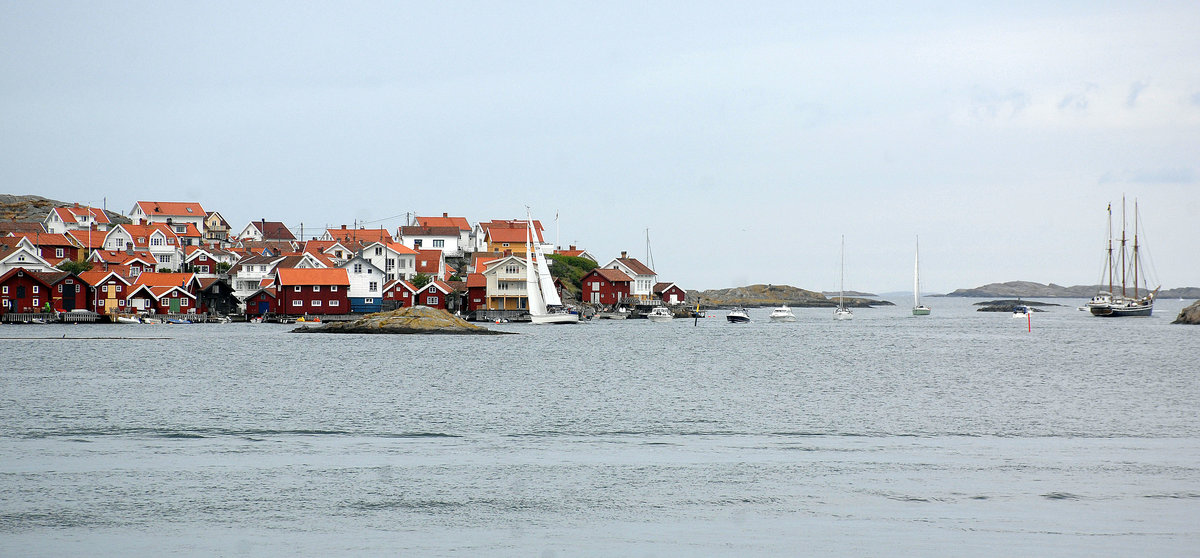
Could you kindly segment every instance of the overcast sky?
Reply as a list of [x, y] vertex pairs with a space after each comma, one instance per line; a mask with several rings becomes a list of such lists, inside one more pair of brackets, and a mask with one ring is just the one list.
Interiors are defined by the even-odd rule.
[[578, 244], [605, 262], [623, 250], [644, 259], [648, 231], [659, 277], [696, 290], [767, 282], [836, 291], [840, 237], [846, 235], [846, 289], [881, 292], [911, 289], [915, 238], [921, 236], [922, 283], [932, 293], [1015, 279], [1069, 285], [1098, 283], [1103, 263], [1106, 203], [1138, 198], [1153, 275], [1166, 287], [1200, 286], [1200, 3], [1176, 2], [969, 3], [645, 2], [65, 2], [0, 0], [0, 191], [99, 205], [127, 213], [137, 200], [198, 201], [240, 229], [251, 219], [279, 220], [306, 231], [358, 221], [395, 230], [407, 213], [463, 216], [472, 221], [524, 216], [527, 204], [561, 244]]

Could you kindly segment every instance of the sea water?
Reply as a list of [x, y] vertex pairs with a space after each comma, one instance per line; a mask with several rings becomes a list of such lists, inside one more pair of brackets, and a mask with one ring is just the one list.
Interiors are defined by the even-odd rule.
[[729, 324], [720, 310], [703, 319], [599, 321], [572, 326], [490, 325], [516, 336], [291, 335], [292, 325], [0, 325], [0, 556], [737, 556], [824, 555], [849, 556], [1183, 556], [1200, 549], [1200, 327], [1168, 324], [1184, 303], [1162, 300], [1151, 318], [1101, 319], [1075, 309], [1084, 301], [1066, 300], [1027, 320], [976, 311], [972, 299], [933, 298], [931, 316], [911, 317], [908, 305], [856, 310], [854, 321], [833, 321], [831, 309], [796, 309], [796, 323], [769, 323], [769, 309], [752, 309], [750, 324]]

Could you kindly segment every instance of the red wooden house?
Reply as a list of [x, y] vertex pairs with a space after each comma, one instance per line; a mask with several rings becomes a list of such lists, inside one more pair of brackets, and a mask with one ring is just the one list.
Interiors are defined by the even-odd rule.
[[400, 279], [385, 284], [382, 295], [383, 299], [387, 301], [394, 301], [398, 307], [409, 307], [414, 306], [415, 294], [417, 290], [412, 284], [407, 281]]
[[67, 272], [47, 272], [29, 271], [23, 268], [14, 268], [0, 277], [0, 313], [16, 312], [21, 313], [42, 311], [48, 307], [54, 311], [63, 312], [78, 309], [88, 309], [87, 285], [77, 275]]
[[248, 297], [245, 302], [245, 314], [248, 319], [262, 316], [268, 313], [276, 313], [278, 309], [276, 293], [276, 288], [272, 286], [260, 289]]
[[581, 301], [596, 304], [615, 305], [630, 297], [632, 278], [621, 270], [602, 268], [595, 268], [585, 274], [581, 281]]
[[422, 305], [433, 308], [448, 310], [450, 296], [455, 290], [445, 282], [440, 280], [435, 280], [418, 289], [414, 295], [416, 305]]
[[668, 305], [674, 305], [686, 302], [686, 292], [675, 284], [670, 282], [660, 282], [655, 285], [653, 291], [658, 298]]
[[348, 295], [350, 283], [347, 271], [342, 268], [279, 268], [276, 272], [275, 282], [278, 313], [295, 316], [309, 314], [315, 315], [328, 314], [345, 314], [350, 312], [350, 308]]
[[200, 311], [197, 297], [189, 292], [182, 286], [154, 286], [146, 284], [136, 284], [131, 287], [131, 292], [127, 297], [127, 306], [138, 312], [162, 314], [195, 313]]
[[64, 234], [36, 233], [18, 233], [13, 236], [26, 238], [37, 247], [39, 255], [47, 261], [55, 265], [67, 260], [76, 260], [79, 256], [79, 246], [69, 237]]
[[94, 269], [80, 274], [80, 280], [88, 284], [89, 301], [90, 309], [102, 314], [127, 313], [127, 303], [126, 296], [130, 293], [131, 281], [120, 272], [112, 269], [107, 271]]
[[467, 276], [466, 286], [467, 290], [466, 305], [467, 312], [473, 312], [477, 310], [487, 308], [487, 281], [486, 276], [481, 273], [472, 273]]

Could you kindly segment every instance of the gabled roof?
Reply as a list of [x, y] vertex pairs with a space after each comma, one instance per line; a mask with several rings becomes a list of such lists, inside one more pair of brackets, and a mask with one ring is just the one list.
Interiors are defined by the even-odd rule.
[[382, 292], [385, 293], [395, 288], [399, 288], [407, 290], [411, 293], [415, 293], [417, 290], [414, 285], [407, 281], [402, 279], [397, 279], [385, 284]]
[[294, 285], [327, 285], [350, 286], [347, 270], [340, 268], [285, 268], [281, 267], [276, 270], [279, 285], [285, 286]]
[[293, 241], [297, 239], [284, 223], [271, 221], [263, 221], [253, 221], [249, 224], [260, 232], [264, 239]]
[[659, 282], [654, 285], [652, 291], [657, 294], [664, 292], [672, 287], [679, 288], [680, 290], [684, 290], [679, 287], [672, 282]]
[[4, 236], [11, 232], [39, 232], [43, 233], [47, 232], [45, 228], [41, 222], [13, 221], [0, 221], [0, 236]]
[[179, 286], [159, 286], [135, 283], [130, 291], [125, 298], [128, 299], [133, 297], [142, 292], [146, 293], [157, 301], [173, 292], [177, 292], [191, 299], [196, 299], [197, 297], [186, 290], [186, 289]]
[[467, 220], [462, 217], [450, 217], [446, 212], [440, 217], [416, 217], [416, 221], [419, 226], [430, 227], [453, 227], [461, 231], [470, 231], [471, 227]]
[[[508, 229], [517, 229], [524, 231], [528, 229], [530, 223], [526, 220], [523, 219], [519, 220], [495, 220], [479, 223], [480, 228], [490, 237], [493, 230]], [[533, 226], [535, 234], [535, 240], [539, 243], [543, 241], [542, 231], [544, 230], [539, 220], [533, 220]], [[525, 234], [521, 233], [521, 238], [525, 239]], [[512, 242], [504, 240], [500, 242]]]
[[485, 287], [487, 286], [486, 276], [481, 273], [472, 273], [467, 275], [466, 285], [468, 288]]
[[[498, 242], [502, 243], [506, 242], [512, 244], [523, 244], [527, 242], [528, 236], [528, 228], [500, 228], [492, 227], [488, 232], [488, 239], [494, 243]], [[540, 241], [540, 234], [537, 240]]]
[[378, 242], [393, 242], [394, 240], [388, 231], [382, 228], [376, 229], [358, 228], [360, 229], [344, 228], [337, 229], [327, 229], [326, 231], [333, 239], [341, 241]]
[[134, 282], [135, 285], [162, 286], [182, 286], [186, 288], [192, 285], [196, 279], [194, 273], [171, 273], [145, 272], [140, 274]]
[[435, 280], [428, 283], [423, 287], [417, 291], [418, 293], [434, 289], [442, 291], [443, 293], [448, 294], [455, 292], [453, 288], [445, 282], [441, 280]]
[[146, 265], [153, 266], [157, 265], [157, 260], [148, 250], [135, 250], [131, 253], [124, 250], [93, 250], [90, 260], [96, 263], [108, 263], [122, 265], [128, 265], [134, 261], [138, 261]]
[[631, 282], [634, 280], [628, 275], [619, 269], [601, 268], [594, 268], [589, 274], [593, 273], [598, 275], [609, 282]]
[[108, 231], [75, 230], [71, 230], [64, 233], [73, 239], [78, 246], [92, 250], [98, 249], [102, 247]]
[[50, 287], [53, 283], [48, 282], [47, 275], [51, 275], [53, 273], [40, 272], [31, 270], [21, 267], [17, 267], [10, 270], [0, 277], [0, 283], [7, 281], [11, 277], [20, 273], [24, 275], [29, 276], [41, 283], [46, 287]]
[[401, 237], [436, 236], [458, 237], [461, 231], [457, 227], [447, 226], [401, 226], [398, 231]]
[[219, 212], [215, 211], [210, 211], [206, 213], [206, 220], [211, 219], [215, 215], [220, 226], [228, 230], [230, 227], [228, 223], [223, 216]]
[[29, 261], [29, 265], [40, 264], [45, 267], [51, 267], [51, 264], [34, 251], [18, 241], [13, 242], [10, 236], [9, 239], [0, 239], [0, 262], [10, 259], [19, 252], [23, 252], [32, 257], [33, 261]]
[[614, 261], [620, 262], [626, 267], [638, 275], [656, 275], [656, 273], [638, 260], [634, 258], [616, 258]]
[[416, 265], [416, 271], [422, 273], [437, 273], [440, 269], [443, 262], [443, 252], [437, 249], [423, 250], [417, 250]]
[[61, 233], [50, 233], [42, 232], [38, 233], [22, 232], [17, 233], [11, 233], [11, 237], [16, 238], [26, 238], [36, 246], [60, 246], [79, 247], [73, 242], [73, 238]]
[[500, 259], [504, 256], [499, 253], [489, 253], [475, 252], [471, 262], [471, 270], [475, 273], [481, 273], [492, 262]]
[[102, 209], [85, 206], [76, 206], [61, 207], [55, 208], [51, 211], [64, 223], [69, 224], [74, 224], [78, 223], [78, 218], [84, 216], [91, 215], [95, 223], [100, 224], [110, 224], [111, 222], [107, 215]]
[[135, 207], [148, 216], [155, 216], [172, 217], [176, 216], [187, 217], [196, 217], [203, 218], [207, 216], [207, 212], [203, 208], [200, 203], [194, 202], [162, 202], [140, 201], [135, 204]]
[[99, 270], [93, 269], [79, 274], [80, 280], [91, 286], [96, 286], [109, 280], [114, 279], [118, 280], [126, 285], [131, 285], [131, 280], [117, 270]]
[[[130, 235], [134, 242], [135, 247], [148, 245], [149, 237], [156, 231], [163, 233], [169, 239], [175, 239], [177, 244], [178, 236], [168, 226], [162, 223], [152, 223], [150, 224], [118, 224], [108, 231], [108, 235], [113, 234], [116, 230], [121, 230]], [[140, 238], [145, 240], [143, 244], [138, 244], [136, 240]]]
[[33, 271], [29, 273], [36, 277], [47, 285], [52, 286], [65, 279], [72, 277], [77, 277], [74, 273], [63, 271], [44, 272], [38, 271]]

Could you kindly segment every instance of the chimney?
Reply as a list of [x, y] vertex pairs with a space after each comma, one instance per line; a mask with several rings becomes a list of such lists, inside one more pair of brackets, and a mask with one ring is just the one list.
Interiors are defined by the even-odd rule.
[[447, 212], [443, 212], [443, 218], [448, 218], [448, 214]]
[[569, 250], [573, 251], [576, 250], [576, 245], [569, 245]]
[[79, 208], [79, 206], [78, 202], [75, 202], [74, 204], [74, 208]]
[[621, 251], [621, 259], [626, 259], [627, 257], [627, 252], [625, 251]]
[[341, 227], [342, 230], [345, 230], [347, 228], [346, 225], [342, 224]]
[[126, 245], [126, 252], [129, 256], [133, 254], [133, 246], [132, 242], [127, 242]]

